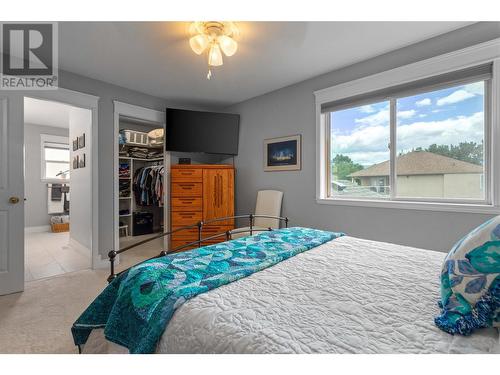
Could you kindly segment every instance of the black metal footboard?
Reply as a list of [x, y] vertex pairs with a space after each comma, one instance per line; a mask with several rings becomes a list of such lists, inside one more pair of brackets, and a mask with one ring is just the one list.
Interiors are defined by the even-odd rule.
[[[280, 222], [284, 222], [285, 227], [288, 227], [289, 219], [285, 217], [262, 215], [247, 214], [227, 217], [217, 218], [205, 221], [200, 221], [195, 224], [182, 227], [168, 232], [164, 232], [144, 240], [118, 250], [113, 250], [108, 253], [110, 264], [110, 274], [107, 280], [110, 282], [120, 274], [128, 270], [127, 269], [115, 274], [115, 262], [118, 255], [156, 239], [162, 238], [189, 229], [197, 228], [198, 234], [198, 240], [177, 247], [168, 251], [162, 250], [159, 255], [145, 260], [158, 258], [169, 254], [178, 252], [188, 247], [196, 246], [201, 247], [204, 242], [225, 236], [226, 241], [231, 239], [231, 234], [248, 233], [252, 235], [256, 232], [274, 230], [270, 228], [263, 229], [255, 228], [254, 222], [255, 218], [264, 218], [275, 219]], [[245, 218], [249, 220], [249, 226], [247, 227], [239, 228], [202, 238], [202, 231], [204, 226], [210, 224], [222, 221], [234, 219], [245, 219]]]

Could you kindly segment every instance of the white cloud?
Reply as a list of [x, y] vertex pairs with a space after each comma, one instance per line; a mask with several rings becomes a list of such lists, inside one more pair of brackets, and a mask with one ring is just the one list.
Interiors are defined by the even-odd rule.
[[460, 102], [466, 100], [475, 96], [476, 95], [472, 93], [463, 89], [462, 89], [455, 91], [446, 97], [440, 98], [436, 101], [437, 106], [441, 106]]
[[364, 105], [359, 108], [359, 111], [363, 113], [372, 113], [376, 112], [376, 108], [375, 108], [371, 105]]
[[[425, 148], [434, 143], [441, 144], [455, 144], [466, 141], [482, 142], [484, 135], [484, 112], [478, 112], [469, 116], [459, 116], [438, 121], [418, 121], [408, 124], [398, 126], [398, 150], [409, 150], [419, 147]], [[349, 156], [353, 161], [365, 165], [371, 165], [388, 159], [389, 126], [388, 122], [371, 126], [362, 126], [355, 129], [349, 135], [333, 133], [332, 138], [332, 151]]]
[[426, 106], [431, 105], [432, 102], [430, 98], [425, 98], [423, 99], [418, 101], [414, 104], [418, 107]]
[[384, 125], [388, 124], [390, 119], [390, 112], [388, 107], [387, 107], [369, 116], [355, 119], [355, 123], [371, 126]]
[[403, 119], [407, 119], [413, 117], [417, 113], [416, 110], [407, 110], [405, 111], [398, 111], [397, 114], [398, 118]]
[[[388, 107], [385, 107], [377, 112], [368, 116], [355, 119], [355, 123], [368, 126], [388, 125], [390, 118], [390, 111]], [[399, 119], [408, 119], [414, 117], [417, 113], [417, 111], [412, 109], [413, 110], [398, 111], [397, 115]]]
[[475, 95], [484, 95], [484, 82], [482, 81], [478, 82], [477, 82], [465, 85], [463, 88], [468, 92]]

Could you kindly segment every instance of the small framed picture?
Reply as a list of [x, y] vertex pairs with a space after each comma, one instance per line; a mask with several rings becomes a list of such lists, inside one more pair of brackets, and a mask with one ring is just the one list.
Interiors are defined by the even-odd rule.
[[294, 135], [292, 136], [268, 139], [264, 140], [264, 171], [282, 171], [301, 170], [301, 135]]
[[73, 140], [73, 151], [79, 150], [78, 149], [78, 138], [77, 138]]
[[86, 159], [85, 152], [84, 155], [83, 153], [79, 159], [79, 168], [85, 168], [86, 164]]
[[78, 137], [78, 149], [81, 149], [85, 147], [85, 133], [82, 134], [82, 135]]

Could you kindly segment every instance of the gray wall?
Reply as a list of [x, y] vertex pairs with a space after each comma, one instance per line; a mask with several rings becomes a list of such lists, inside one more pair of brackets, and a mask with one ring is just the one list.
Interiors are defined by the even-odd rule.
[[25, 144], [25, 195], [26, 199], [25, 206], [25, 227], [45, 226], [50, 224], [50, 216], [47, 212], [48, 196], [47, 183], [41, 181], [41, 140], [40, 135], [45, 134], [69, 137], [69, 129], [54, 127], [43, 126], [32, 124], [24, 124]]
[[99, 183], [98, 203], [99, 207], [99, 237], [98, 246], [99, 252], [104, 258], [113, 246], [113, 153], [113, 136], [114, 110], [113, 101], [116, 100], [157, 110], [164, 111], [167, 106], [178, 108], [197, 109], [201, 110], [210, 109], [197, 106], [192, 106], [186, 103], [174, 102], [155, 97], [101, 81], [64, 71], [59, 71], [60, 81], [58, 86], [68, 89], [95, 95], [100, 97], [99, 103], [98, 116], [99, 127], [98, 132], [98, 158], [97, 162]]
[[[447, 251], [458, 238], [487, 219], [489, 215], [359, 207], [318, 205], [315, 200], [315, 134], [314, 91], [397, 67], [500, 37], [500, 22], [475, 24], [333, 72], [269, 93], [227, 108], [227, 110], [241, 114], [240, 149], [236, 162], [237, 171], [236, 186], [237, 212], [242, 213], [254, 211], [256, 192], [261, 189], [276, 189], [284, 191], [283, 214], [290, 217], [293, 225], [298, 225], [343, 231], [353, 236], [443, 251]], [[302, 134], [302, 170], [291, 172], [263, 172], [263, 139], [294, 134]]]

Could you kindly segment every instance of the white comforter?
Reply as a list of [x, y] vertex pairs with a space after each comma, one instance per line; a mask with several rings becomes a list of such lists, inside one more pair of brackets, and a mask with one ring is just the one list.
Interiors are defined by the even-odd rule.
[[[175, 313], [157, 347], [157, 353], [483, 353], [500, 352], [499, 333], [497, 329], [483, 329], [469, 337], [452, 336], [439, 330], [432, 321], [438, 313], [439, 275], [444, 253], [354, 238], [346, 236], [329, 242], [248, 277], [197, 296], [183, 304]], [[101, 330], [94, 330], [83, 352], [125, 352], [124, 348], [106, 341]]]

